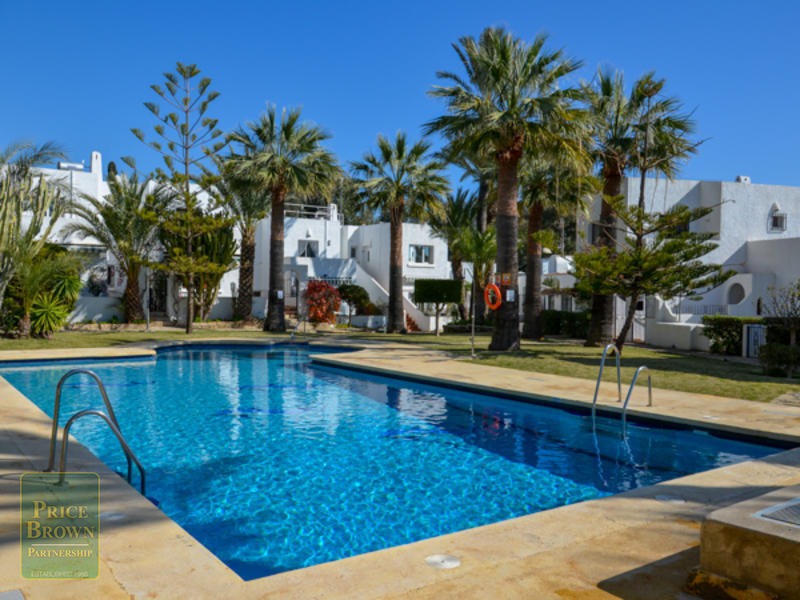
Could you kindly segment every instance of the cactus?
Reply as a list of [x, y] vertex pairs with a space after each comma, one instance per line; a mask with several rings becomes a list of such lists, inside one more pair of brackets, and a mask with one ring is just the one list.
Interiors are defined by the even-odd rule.
[[9, 282], [14, 275], [22, 259], [29, 256], [35, 256], [46, 242], [56, 221], [64, 211], [66, 207], [60, 191], [55, 187], [46, 183], [43, 177], [26, 176], [20, 179], [0, 175], [0, 309]]

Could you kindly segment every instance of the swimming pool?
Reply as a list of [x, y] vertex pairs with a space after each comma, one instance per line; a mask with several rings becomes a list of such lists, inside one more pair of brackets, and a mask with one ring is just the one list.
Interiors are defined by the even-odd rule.
[[[190, 347], [160, 351], [157, 360], [90, 365], [105, 382], [123, 432], [148, 472], [148, 495], [158, 499], [160, 508], [246, 580], [423, 539], [613, 493], [772, 453], [776, 448], [680, 428], [657, 428], [630, 421], [627, 441], [621, 440], [619, 418], [598, 417], [594, 427], [590, 416], [549, 407], [309, 364], [308, 348], [278, 345], [270, 347]], [[51, 415], [56, 381], [74, 365], [49, 364], [0, 370], [2, 376]], [[86, 419], [75, 424], [72, 433], [111, 467], [122, 471], [126, 462], [116, 441], [99, 419]], [[89, 378], [73, 377], [64, 388], [61, 423], [81, 408], [102, 406], [102, 400]]]

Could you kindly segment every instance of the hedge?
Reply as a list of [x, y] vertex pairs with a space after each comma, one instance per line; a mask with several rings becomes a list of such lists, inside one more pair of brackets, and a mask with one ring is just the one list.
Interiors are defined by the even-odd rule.
[[542, 331], [544, 335], [564, 335], [574, 338], [584, 338], [588, 335], [589, 325], [589, 313], [585, 311], [576, 312], [551, 310], [544, 310], [541, 312], [542, 326]]
[[706, 315], [702, 317], [702, 322], [705, 327], [703, 333], [711, 342], [711, 352], [729, 355], [740, 356], [742, 352], [743, 337], [743, 325], [748, 324], [764, 324], [764, 319], [760, 317], [745, 317], [718, 315]]
[[800, 346], [790, 346], [785, 344], [773, 343], [769, 343], [762, 345], [759, 349], [759, 360], [766, 375], [785, 375], [791, 377], [793, 372], [800, 366]]
[[461, 303], [463, 295], [463, 283], [461, 280], [445, 279], [416, 279], [414, 283], [414, 301], [416, 304], [427, 303], [439, 304], [452, 303]]

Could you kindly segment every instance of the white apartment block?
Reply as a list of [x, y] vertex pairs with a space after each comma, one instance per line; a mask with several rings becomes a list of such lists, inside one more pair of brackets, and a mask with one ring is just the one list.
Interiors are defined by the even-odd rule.
[[[306, 283], [311, 279], [325, 280], [335, 285], [353, 283], [365, 287], [375, 305], [382, 307], [388, 303], [389, 253], [389, 223], [360, 226], [345, 225], [336, 205], [318, 206], [287, 204], [285, 218], [285, 296], [288, 309], [296, 309]], [[61, 217], [54, 227], [50, 240], [91, 255], [91, 269], [84, 274], [84, 279], [102, 274], [104, 289], [97, 297], [86, 287], [70, 320], [74, 322], [91, 320], [104, 321], [120, 313], [119, 301], [124, 291], [125, 281], [113, 258], [96, 239], [64, 235], [65, 227], [76, 218], [68, 214]], [[423, 224], [405, 223], [403, 227], [403, 247], [404, 305], [408, 314], [423, 331], [433, 329], [433, 317], [425, 314], [412, 302], [414, 280], [418, 278], [448, 278], [452, 275], [446, 243], [433, 235], [429, 227]], [[77, 202], [83, 194], [102, 198], [110, 192], [104, 177], [100, 152], [92, 152], [89, 170], [79, 164], [63, 163], [56, 169], [38, 169], [46, 178], [61, 182]], [[160, 273], [149, 273], [151, 291], [149, 305], [154, 318], [178, 319], [184, 315], [185, 293], [173, 279]], [[254, 315], [263, 315], [268, 294], [270, 217], [259, 222], [256, 237], [256, 249], [254, 265]], [[223, 276], [217, 301], [210, 314], [209, 319], [230, 319], [238, 282], [238, 268]], [[143, 294], [146, 286], [143, 280], [140, 286]]]
[[[733, 182], [648, 179], [645, 188], [646, 210], [662, 212], [679, 203], [691, 208], [706, 207], [713, 209], [706, 217], [691, 224], [692, 231], [714, 233], [713, 242], [719, 246], [704, 257], [705, 261], [722, 265], [737, 272], [722, 285], [705, 293], [699, 302], [678, 298], [665, 302], [657, 298], [648, 298], [646, 311], [638, 315], [639, 335], [645, 330], [644, 341], [656, 345], [688, 349], [707, 349], [708, 341], [702, 334], [701, 316], [709, 314], [756, 316], [763, 314], [770, 286], [788, 286], [800, 277], [800, 230], [800, 187], [752, 184], [749, 177], [739, 176]], [[592, 223], [599, 219], [600, 203], [599, 197], [593, 204], [589, 215], [578, 218], [578, 249], [590, 242]], [[638, 203], [640, 178], [630, 177], [623, 180], [622, 192], [630, 206]], [[624, 307], [616, 313], [621, 319], [624, 314]]]

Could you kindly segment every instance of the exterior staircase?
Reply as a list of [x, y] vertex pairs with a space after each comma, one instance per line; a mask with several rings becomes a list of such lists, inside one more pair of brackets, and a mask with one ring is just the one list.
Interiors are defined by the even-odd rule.
[[405, 315], [405, 323], [407, 331], [412, 332], [420, 332], [421, 330], [411, 316], [407, 312]]

